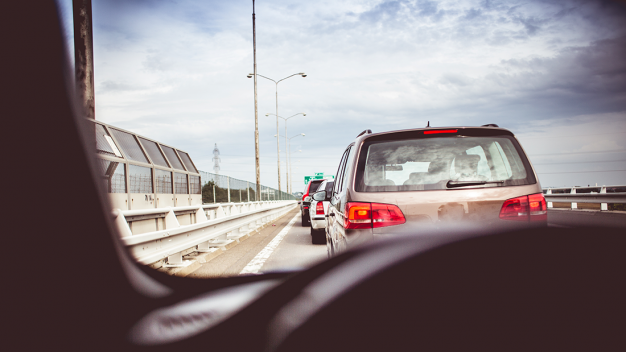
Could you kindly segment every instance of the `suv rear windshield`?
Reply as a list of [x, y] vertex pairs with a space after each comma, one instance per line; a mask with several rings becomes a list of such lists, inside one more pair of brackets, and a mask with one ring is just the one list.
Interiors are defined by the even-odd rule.
[[355, 181], [355, 191], [362, 192], [418, 191], [425, 190], [462, 189], [470, 187], [495, 187], [532, 184], [536, 183], [532, 170], [517, 141], [512, 136], [455, 136], [420, 138], [397, 140], [385, 140], [365, 141], [361, 148]]
[[309, 187], [308, 192], [309, 195], [316, 192], [321, 183], [325, 180], [321, 179], [317, 179], [319, 180], [312, 180]]

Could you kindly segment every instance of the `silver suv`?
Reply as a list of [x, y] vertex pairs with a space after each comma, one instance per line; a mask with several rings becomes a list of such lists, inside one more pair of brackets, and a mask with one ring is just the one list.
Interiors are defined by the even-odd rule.
[[338, 169], [326, 218], [326, 236], [329, 256], [360, 243], [379, 237], [400, 234], [417, 234], [427, 227], [441, 227], [451, 223], [463, 223], [494, 227], [547, 226], [547, 207], [538, 179], [520, 144], [511, 132], [496, 125], [486, 125], [481, 127], [426, 128], [386, 132], [372, 134], [369, 130], [363, 132], [345, 150]]

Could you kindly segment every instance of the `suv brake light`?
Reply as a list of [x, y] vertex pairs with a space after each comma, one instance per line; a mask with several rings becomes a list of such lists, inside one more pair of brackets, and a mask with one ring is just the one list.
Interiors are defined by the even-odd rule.
[[323, 203], [322, 201], [318, 201], [316, 205], [316, 215], [324, 215], [324, 210]]
[[434, 134], [451, 133], [456, 133], [459, 131], [456, 129], [450, 129], [448, 130], [430, 130], [424, 131], [424, 134]]
[[504, 220], [523, 221], [547, 221], [547, 208], [545, 199], [543, 193], [538, 193], [530, 195], [518, 197], [506, 200], [501, 209], [499, 217]]
[[370, 203], [366, 203], [348, 202], [346, 205], [346, 210], [344, 216], [344, 229], [359, 229], [370, 228], [372, 227], [371, 214], [371, 207]]
[[547, 221], [547, 205], [543, 193], [536, 194], [528, 195], [529, 199], [530, 221]]
[[407, 221], [398, 206], [390, 204], [372, 203], [348, 202], [346, 205], [346, 210], [344, 216], [344, 229], [354, 229], [377, 228], [402, 224]]
[[373, 226], [374, 228], [390, 226], [402, 224], [406, 222], [404, 215], [398, 207], [390, 204], [386, 204], [372, 203], [372, 212]]

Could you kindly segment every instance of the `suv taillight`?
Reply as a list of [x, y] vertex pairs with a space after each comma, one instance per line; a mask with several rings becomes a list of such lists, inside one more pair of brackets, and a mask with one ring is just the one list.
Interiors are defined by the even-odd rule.
[[374, 228], [397, 225], [405, 223], [406, 221], [404, 216], [400, 209], [396, 205], [386, 204], [372, 203], [372, 212], [373, 226]]
[[547, 221], [547, 205], [543, 193], [536, 194], [528, 195], [529, 199], [530, 221]]
[[316, 215], [324, 215], [324, 210], [323, 203], [322, 201], [318, 201], [316, 205]]
[[501, 209], [499, 217], [504, 220], [525, 221], [547, 221], [547, 208], [545, 199], [543, 193], [538, 193], [530, 195], [518, 197], [506, 200]]
[[354, 229], [377, 228], [402, 224], [406, 222], [406, 219], [400, 209], [396, 206], [391, 204], [371, 203], [350, 202], [346, 204], [346, 209], [344, 215], [344, 229]]

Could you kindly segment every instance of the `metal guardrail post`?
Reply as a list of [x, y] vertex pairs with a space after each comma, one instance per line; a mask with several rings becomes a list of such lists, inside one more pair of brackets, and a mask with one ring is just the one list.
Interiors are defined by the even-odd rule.
[[[608, 209], [608, 203], [601, 203], [601, 211], [607, 211]], [[603, 186], [601, 189], [600, 194], [606, 194], [606, 187]]]
[[[577, 209], [577, 204], [576, 202], [572, 202], [571, 205], [571, 209]], [[570, 192], [570, 194], [576, 194], [576, 190], [573, 186]]]
[[[547, 202], [547, 207], [549, 208], [553, 208], [553, 202]], [[552, 194], [552, 190], [550, 189], [548, 189], [546, 193], [548, 195]]]
[[[182, 252], [178, 252], [170, 254], [167, 258], [167, 263], [163, 266], [170, 267], [182, 267], [190, 265], [192, 261], [184, 261], [182, 258]], [[173, 210], [170, 208], [169, 212], [165, 215], [164, 224], [165, 229], [173, 229], [178, 228], [181, 226], [179, 223]]]

